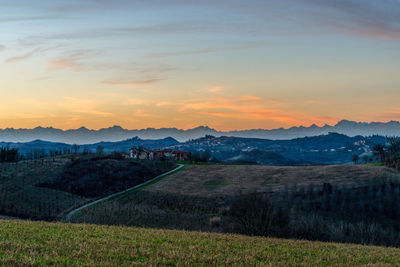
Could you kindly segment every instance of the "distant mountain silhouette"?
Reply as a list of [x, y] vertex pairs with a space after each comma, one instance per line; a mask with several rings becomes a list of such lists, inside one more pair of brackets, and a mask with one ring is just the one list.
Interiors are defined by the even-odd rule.
[[221, 136], [228, 136], [252, 138], [260, 138], [276, 140], [282, 140], [327, 134], [330, 132], [334, 132], [351, 136], [355, 136], [359, 135], [366, 136], [374, 135], [391, 136], [400, 136], [400, 122], [396, 121], [384, 122], [374, 122], [368, 123], [343, 120], [333, 126], [327, 125], [321, 127], [314, 125], [307, 127], [302, 126], [298, 127], [293, 127], [286, 129], [282, 128], [270, 130], [260, 129], [233, 131], [218, 131], [206, 126], [202, 126], [191, 129], [185, 130], [173, 128], [163, 128], [157, 129], [151, 128], [135, 130], [130, 130], [124, 129], [118, 126], [96, 130], [91, 130], [84, 127], [68, 130], [62, 130], [51, 127], [46, 128], [40, 127], [32, 129], [16, 129], [10, 128], [4, 129], [0, 129], [0, 142], [29, 142], [37, 139], [54, 142], [58, 142], [70, 144], [87, 144], [105, 141], [111, 142], [115, 142], [137, 137], [144, 139], [161, 139], [171, 137], [181, 142], [202, 137], [206, 135]]

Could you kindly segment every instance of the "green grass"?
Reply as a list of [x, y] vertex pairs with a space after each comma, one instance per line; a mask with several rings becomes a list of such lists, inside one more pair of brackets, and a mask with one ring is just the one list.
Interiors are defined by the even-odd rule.
[[50, 265], [63, 266], [95, 266], [170, 265], [203, 266], [211, 265], [268, 266], [398, 266], [400, 262], [400, 249], [303, 241], [255, 237], [225, 234], [215, 234], [181, 231], [146, 229], [142, 228], [53, 223], [20, 221], [6, 221], [0, 221], [0, 265], [11, 266], [21, 265], [38, 266]]

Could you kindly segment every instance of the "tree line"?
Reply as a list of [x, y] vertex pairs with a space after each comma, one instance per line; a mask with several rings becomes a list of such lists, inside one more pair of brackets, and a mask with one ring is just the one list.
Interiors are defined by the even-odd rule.
[[20, 158], [21, 157], [18, 151], [19, 150], [15, 148], [3, 147], [1, 148], [0, 149], [0, 162], [17, 162]]
[[400, 170], [400, 137], [389, 137], [386, 144], [376, 144], [373, 148], [373, 152], [374, 156], [378, 157], [381, 163], [385, 165], [386, 166]]

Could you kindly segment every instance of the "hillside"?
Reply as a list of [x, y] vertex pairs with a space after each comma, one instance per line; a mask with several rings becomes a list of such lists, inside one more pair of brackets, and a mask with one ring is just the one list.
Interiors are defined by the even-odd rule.
[[197, 196], [232, 196], [238, 193], [265, 192], [272, 192], [285, 190], [285, 186], [291, 187], [295, 185], [299, 187], [303, 186], [307, 187], [311, 184], [316, 187], [328, 182], [337, 185], [357, 186], [359, 187], [367, 184], [371, 181], [384, 177], [389, 178], [400, 178], [400, 173], [389, 168], [364, 165], [346, 165], [290, 167], [267, 166], [225, 165], [212, 165], [208, 166], [196, 165], [187, 165], [185, 169], [147, 188], [146, 191]]
[[[117, 151], [120, 152], [129, 152], [130, 149], [135, 146], [137, 147], [140, 146], [152, 149], [157, 149], [175, 145], [179, 143], [179, 142], [172, 138], [167, 138], [156, 140], [147, 140], [134, 137], [122, 141], [114, 142], [100, 142], [92, 144], [86, 144], [76, 147], [77, 152], [95, 152], [98, 146], [102, 147], [104, 153], [109, 153]], [[35, 154], [46, 156], [56, 152], [64, 152], [63, 155], [67, 151], [74, 152], [74, 146], [70, 144], [62, 143], [58, 143], [40, 140], [33, 140], [35, 141], [14, 143], [12, 142], [0, 142], [0, 147], [6, 147], [17, 148], [21, 154], [26, 156], [28, 158], [32, 157], [34, 153]]]
[[347, 164], [352, 162], [353, 155], [367, 156], [370, 161], [377, 160], [372, 157], [371, 150], [375, 144], [383, 144], [387, 141], [385, 137], [381, 136], [360, 136], [350, 137], [342, 134], [332, 133], [325, 135], [292, 139], [293, 140], [276, 140], [253, 138], [246, 138], [223, 136], [219, 137], [207, 135], [207, 136], [181, 143], [170, 137], [156, 140], [144, 139], [137, 137], [117, 142], [101, 142], [93, 144], [87, 144], [78, 146], [61, 143], [54, 143], [45, 141], [37, 140], [25, 143], [9, 143], [1, 142], [0, 147], [17, 148], [21, 155], [28, 159], [45, 157], [66, 154], [70, 154], [75, 151], [85, 153], [96, 152], [100, 146], [103, 153], [123, 152], [127, 152], [133, 147], [142, 147], [150, 149], [162, 149], [166, 148], [185, 151], [193, 153], [193, 158], [200, 157], [204, 154], [209, 154], [212, 161], [220, 161], [235, 164], [256, 164], [276, 166], [293, 166], [310, 165], [333, 164]]
[[400, 264], [400, 249], [379, 247], [315, 242], [221, 234], [202, 233], [182, 231], [160, 230], [126, 227], [104, 226], [18, 221], [0, 221], [0, 265], [13, 266], [20, 265], [41, 266], [46, 265], [69, 266], [126, 266], [137, 265], [141, 266], [156, 265], [232, 265], [253, 266], [257, 265], [276, 266], [393, 266]]
[[376, 144], [382, 144], [386, 142], [386, 138], [381, 136], [372, 136], [366, 137], [360, 136], [350, 137], [342, 134], [332, 133], [310, 137], [298, 138], [290, 140], [274, 140], [254, 138], [244, 138], [224, 136], [220, 137], [212, 136], [207, 136], [171, 146], [175, 149], [201, 154], [207, 151], [214, 160], [239, 164], [256, 164], [285, 166], [308, 165], [335, 164], [344, 164], [351, 163], [353, 154], [371, 156], [371, 149]]
[[103, 156], [85, 156], [73, 155], [69, 157], [57, 157], [52, 159], [32, 160], [26, 160], [16, 163], [0, 163], [0, 215], [5, 215], [36, 220], [55, 220], [74, 207], [80, 206], [89, 201], [113, 193], [118, 192], [152, 178], [164, 172], [173, 168], [174, 164], [167, 162], [140, 162]]
[[285, 238], [294, 238], [336, 242], [391, 246], [400, 247], [400, 234], [398, 223], [400, 216], [400, 173], [390, 168], [365, 165], [286, 167], [243, 165], [187, 165], [183, 170], [143, 189], [83, 210], [73, 217], [71, 222], [175, 229], [271, 236]]

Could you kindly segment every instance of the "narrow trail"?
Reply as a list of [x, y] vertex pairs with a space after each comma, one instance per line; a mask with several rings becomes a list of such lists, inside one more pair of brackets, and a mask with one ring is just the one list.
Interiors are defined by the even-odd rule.
[[105, 197], [86, 204], [69, 212], [65, 217], [66, 218], [62, 221], [65, 222], [70, 222], [71, 218], [78, 212], [84, 209], [102, 202], [122, 195], [133, 190], [135, 190], [146, 186], [154, 182], [179, 170], [183, 168], [184, 166], [183, 164], [179, 164], [176, 168], [160, 175], [145, 182], [125, 190], [117, 193], [115, 193]]

